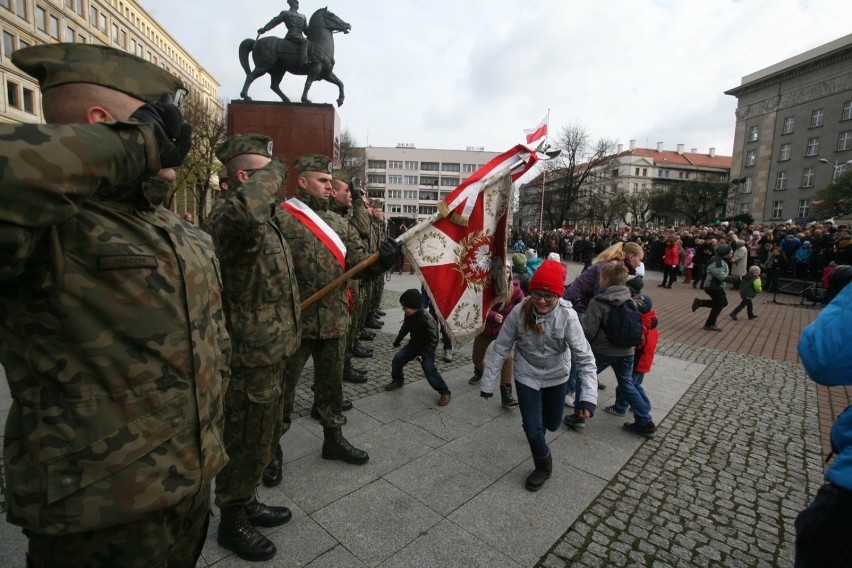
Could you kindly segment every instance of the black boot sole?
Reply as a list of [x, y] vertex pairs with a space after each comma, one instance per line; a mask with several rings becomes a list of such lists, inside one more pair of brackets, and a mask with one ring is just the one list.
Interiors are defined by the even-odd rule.
[[368, 455], [363, 458], [356, 458], [347, 454], [340, 454], [334, 450], [326, 451], [324, 448], [321, 455], [322, 459], [331, 460], [338, 460], [343, 461], [349, 464], [358, 465], [363, 465], [369, 461], [369, 457]]
[[235, 546], [230, 546], [217, 537], [217, 543], [223, 548], [232, 552], [242, 559], [249, 561], [265, 561], [271, 559], [277, 554], [277, 549], [273, 549], [271, 553], [260, 555], [250, 555], [240, 550]]

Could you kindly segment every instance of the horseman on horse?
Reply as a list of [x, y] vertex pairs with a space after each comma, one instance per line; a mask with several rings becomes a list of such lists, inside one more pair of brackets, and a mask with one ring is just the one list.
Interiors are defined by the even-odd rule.
[[308, 63], [308, 52], [309, 42], [304, 34], [308, 24], [307, 18], [302, 14], [298, 12], [299, 6], [299, 0], [288, 0], [287, 3], [291, 10], [283, 11], [258, 30], [258, 36], [262, 35], [282, 23], [284, 23], [287, 29], [287, 33], [283, 39], [296, 43], [299, 47], [299, 64], [305, 67]]

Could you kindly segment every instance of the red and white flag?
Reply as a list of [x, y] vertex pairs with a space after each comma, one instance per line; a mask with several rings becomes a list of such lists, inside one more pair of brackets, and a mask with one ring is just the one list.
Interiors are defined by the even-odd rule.
[[507, 296], [509, 292], [505, 276], [507, 232], [508, 220], [513, 202], [513, 182], [529, 170], [539, 158], [538, 154], [523, 145], [519, 145], [493, 159], [465, 180], [444, 200], [438, 204], [438, 219], [433, 222], [414, 226], [399, 237], [406, 255], [419, 274], [437, 314], [455, 346], [463, 345], [482, 331], [489, 307]]
[[548, 135], [549, 111], [548, 112], [538, 125], [532, 129], [525, 129], [524, 132], [526, 136], [526, 144], [532, 144]]

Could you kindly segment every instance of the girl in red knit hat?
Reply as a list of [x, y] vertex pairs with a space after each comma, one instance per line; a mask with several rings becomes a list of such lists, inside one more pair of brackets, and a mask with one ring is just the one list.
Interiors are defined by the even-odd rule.
[[531, 491], [539, 490], [552, 473], [552, 455], [545, 439], [545, 430], [556, 431], [562, 421], [567, 383], [572, 363], [576, 365], [583, 388], [581, 400], [577, 404], [577, 411], [586, 419], [593, 415], [597, 401], [597, 377], [594, 357], [584, 334], [577, 315], [569, 302], [562, 299], [566, 274], [564, 266], [558, 261], [545, 260], [533, 275], [530, 284], [530, 295], [511, 311], [504, 321], [491, 354], [487, 359], [480, 385], [482, 398], [491, 398], [503, 364], [514, 348], [513, 372], [523, 427], [532, 453], [535, 469], [526, 479], [526, 488]]

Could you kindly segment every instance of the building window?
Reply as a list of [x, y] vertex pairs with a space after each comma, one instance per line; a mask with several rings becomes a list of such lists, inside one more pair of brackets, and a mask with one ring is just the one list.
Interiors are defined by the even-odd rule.
[[783, 201], [773, 201], [772, 206], [771, 219], [781, 219], [783, 212]]
[[852, 101], [848, 101], [844, 103], [842, 110], [842, 115], [841, 120], [848, 120], [852, 119]]
[[79, 16], [84, 17], [85, 15], [85, 11], [84, 0], [77, 0], [76, 3], [76, 11]]
[[790, 134], [794, 132], [795, 117], [786, 117], [784, 120], [781, 134]]
[[6, 57], [10, 57], [13, 51], [15, 51], [15, 36], [9, 32], [3, 31], [3, 53]]
[[409, 200], [414, 200], [418, 199], [418, 193], [417, 191], [407, 190], [403, 190], [403, 198]]
[[437, 187], [439, 184], [439, 180], [438, 176], [420, 176], [420, 186], [433, 186]]
[[642, 171], [642, 176], [647, 176], [647, 168], [643, 168]]
[[756, 150], [750, 150], [746, 152], [745, 165], [747, 167], [754, 166], [756, 162]]
[[402, 197], [402, 191], [400, 190], [388, 190], [387, 193], [387, 197], [390, 199], [401, 199]]
[[11, 0], [0, 0], [0, 7], [6, 8], [6, 9], [11, 11]]
[[55, 16], [51, 15], [49, 18], [49, 35], [55, 39], [59, 40], [59, 19]]
[[463, 164], [463, 173], [471, 173], [475, 172], [477, 168], [477, 164]]
[[750, 176], [745, 178], [745, 180], [741, 186], [741, 192], [744, 193], [751, 193], [752, 191], [752, 179]]
[[407, 176], [403, 176], [405, 185], [418, 185], [418, 176], [417, 176], [405, 175]]
[[804, 187], [814, 187], [815, 171], [813, 167], [808, 168], [804, 168], [803, 171], [801, 186]]
[[636, 167], [635, 170], [634, 174], [635, 176], [639, 176], [640, 174], [640, 168]]
[[810, 199], [800, 199], [798, 206], [798, 218], [807, 218], [809, 214], [810, 204]]
[[779, 191], [787, 189], [787, 172], [778, 172], [776, 176], [775, 190]]
[[403, 211], [401, 205], [389, 205], [388, 210], [389, 214], [399, 214]]
[[819, 127], [823, 125], [824, 112], [823, 109], [819, 109], [812, 111], [810, 124], [811, 128]]
[[11, 81], [7, 81], [6, 85], [7, 87], [7, 102], [10, 107], [20, 108], [20, 104], [19, 85]]
[[78, 34], [78, 43], [85, 44], [87, 43], [87, 37], [81, 34]]
[[819, 137], [818, 137], [808, 139], [806, 156], [817, 156], [819, 153], [819, 146], [820, 144]]
[[76, 34], [74, 29], [70, 27], [67, 27], [66, 29], [64, 41], [67, 42], [75, 42], [76, 40]]
[[746, 214], [750, 213], [750, 203], [740, 203], [739, 206], [739, 213], [742, 214]]
[[99, 28], [102, 33], [107, 33], [107, 16], [104, 14], [100, 14], [100, 24]]
[[754, 142], [758, 140], [759, 134], [759, 130], [758, 126], [753, 126], [749, 128], [748, 137], [748, 142]]
[[34, 91], [25, 87], [24, 86], [22, 99], [23, 105], [24, 110], [29, 113], [35, 114]]
[[791, 149], [791, 143], [785, 143], [780, 146], [779, 161], [785, 161], [790, 159]]
[[403, 183], [402, 178], [402, 176], [396, 175], [389, 175], [388, 178], [388, 183], [391, 184], [395, 184], [400, 185]]
[[461, 168], [459, 163], [441, 163], [441, 171], [446, 172], [460, 172]]
[[97, 27], [98, 23], [98, 12], [96, 8], [95, 7], [90, 5], [90, 12], [89, 10], [90, 18], [90, 22], [93, 26]]
[[392, 160], [388, 162], [388, 168], [391, 169], [403, 169], [403, 162], [401, 161], [394, 161]]
[[119, 44], [122, 48], [126, 48], [127, 42], [127, 36], [126, 31], [122, 29], [119, 33]]
[[418, 198], [422, 201], [438, 201], [438, 191], [431, 192], [425, 191], [421, 191]]
[[369, 184], [385, 184], [385, 176], [380, 174], [368, 174], [367, 178]]
[[431, 206], [421, 206], [420, 209], [420, 214], [427, 215], [433, 215], [437, 213], [437, 206], [433, 206], [429, 205]]
[[418, 209], [417, 205], [407, 205], [403, 206], [403, 213], [416, 215]]
[[458, 186], [460, 182], [460, 178], [456, 177], [442, 177], [440, 183], [442, 187], [454, 187]]
[[837, 150], [840, 151], [852, 149], [852, 131], [841, 132], [838, 139], [838, 143]]
[[368, 160], [368, 169], [379, 169], [383, 170], [386, 169], [386, 162], [383, 160]]
[[37, 29], [41, 31], [46, 32], [47, 13], [44, 9], [40, 7], [36, 7], [35, 13], [35, 17], [36, 25]]
[[834, 168], [834, 171], [832, 181], [835, 181], [846, 173], [848, 167], [846, 163], [841, 164]]
[[29, 21], [29, 14], [27, 8], [27, 0], [16, 0], [16, 10], [18, 17], [26, 21]]
[[404, 165], [405, 169], [410, 170], [418, 170], [419, 168], [419, 163], [416, 161], [405, 161]]
[[440, 164], [437, 162], [421, 162], [420, 166], [422, 171], [434, 171], [436, 172], [440, 170]]
[[112, 40], [114, 43], [118, 43], [119, 39], [119, 30], [118, 25], [114, 23], [112, 26]]

